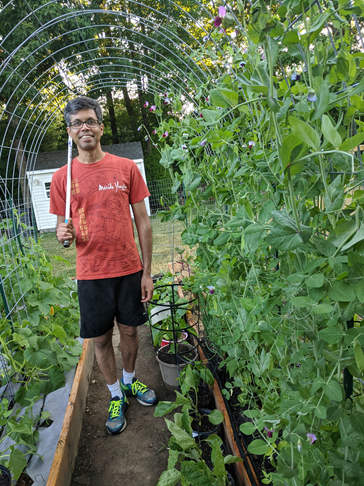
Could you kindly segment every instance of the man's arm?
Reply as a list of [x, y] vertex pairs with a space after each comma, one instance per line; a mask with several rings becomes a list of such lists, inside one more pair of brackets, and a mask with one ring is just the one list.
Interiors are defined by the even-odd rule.
[[141, 283], [141, 302], [145, 302], [150, 301], [153, 295], [154, 285], [151, 276], [152, 241], [152, 231], [150, 222], [145, 205], [144, 200], [132, 205], [136, 226], [137, 228], [139, 241], [142, 254], [143, 266], [143, 273]]
[[68, 240], [70, 245], [72, 244], [76, 237], [76, 230], [74, 226], [73, 225], [72, 218], [68, 218], [68, 223], [65, 223], [65, 218], [66, 217], [57, 215], [57, 222], [56, 235], [59, 242], [63, 244], [63, 242]]

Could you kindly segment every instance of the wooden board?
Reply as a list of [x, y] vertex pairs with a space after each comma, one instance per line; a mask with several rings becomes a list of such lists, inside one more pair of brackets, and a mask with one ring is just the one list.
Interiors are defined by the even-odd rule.
[[94, 361], [94, 341], [90, 339], [85, 339], [83, 345], [83, 351], [77, 367], [61, 431], [47, 483], [47, 486], [69, 486], [71, 482], [75, 461], [78, 451], [78, 445], [82, 427], [82, 423], [90, 377]]

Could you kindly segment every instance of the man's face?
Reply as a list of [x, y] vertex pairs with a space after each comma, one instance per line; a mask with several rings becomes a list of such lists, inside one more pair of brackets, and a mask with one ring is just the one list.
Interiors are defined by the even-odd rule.
[[[73, 127], [67, 127], [67, 131], [70, 136], [79, 149], [86, 151], [92, 151], [99, 145], [101, 137], [103, 133], [104, 126], [99, 124], [95, 127], [90, 128], [84, 123], [80, 129], [76, 129]], [[97, 120], [96, 114], [93, 109], [85, 109], [83, 110], [79, 110], [77, 113], [70, 116], [71, 120], [71, 125], [73, 121], [79, 120], [85, 122], [90, 119]]]

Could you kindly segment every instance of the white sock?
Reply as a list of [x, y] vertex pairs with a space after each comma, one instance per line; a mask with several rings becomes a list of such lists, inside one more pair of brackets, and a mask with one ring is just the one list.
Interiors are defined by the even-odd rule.
[[120, 383], [118, 379], [117, 382], [112, 385], [107, 385], [109, 390], [111, 394], [111, 398], [113, 398], [117, 396], [121, 399], [123, 395], [121, 389]]
[[135, 376], [135, 370], [131, 373], [129, 373], [124, 370], [123, 371], [123, 382], [125, 385], [130, 384], [132, 384], [133, 380], [133, 379]]

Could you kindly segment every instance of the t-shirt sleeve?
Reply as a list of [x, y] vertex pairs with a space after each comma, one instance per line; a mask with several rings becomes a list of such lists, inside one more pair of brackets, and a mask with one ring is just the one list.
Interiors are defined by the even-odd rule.
[[50, 193], [50, 208], [49, 213], [61, 216], [65, 216], [65, 208], [66, 192], [62, 185], [62, 178], [59, 170], [53, 174], [51, 182]]
[[134, 204], [142, 200], [150, 195], [150, 193], [145, 182], [141, 173], [136, 163], [134, 161], [131, 166], [130, 183], [130, 192], [129, 196], [130, 204]]

